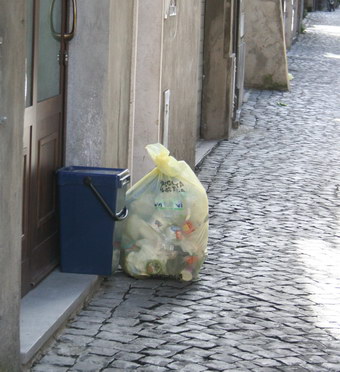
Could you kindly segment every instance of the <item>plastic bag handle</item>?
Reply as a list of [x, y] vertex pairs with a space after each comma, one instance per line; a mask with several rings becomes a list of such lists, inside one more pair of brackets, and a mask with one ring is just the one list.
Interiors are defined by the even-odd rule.
[[93, 185], [91, 177], [84, 177], [83, 181], [84, 185], [89, 186], [91, 190], [92, 190], [96, 197], [103, 206], [110, 216], [114, 221], [121, 221], [127, 218], [128, 214], [128, 209], [125, 207], [120, 211], [118, 213], [114, 213], [94, 185]]

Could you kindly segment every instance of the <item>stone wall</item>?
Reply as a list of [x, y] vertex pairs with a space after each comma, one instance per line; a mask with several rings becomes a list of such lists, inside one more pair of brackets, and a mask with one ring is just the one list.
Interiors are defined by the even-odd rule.
[[0, 134], [0, 280], [1, 284], [0, 295], [0, 372], [16, 372], [20, 370], [19, 343], [19, 315], [20, 303], [21, 237], [22, 171], [23, 125], [24, 105], [24, 39], [25, 35], [24, 18], [25, 1], [21, 0], [14, 1], [0, 0]]
[[76, 37], [70, 42], [69, 51], [69, 62], [67, 112], [66, 164], [96, 166], [121, 167], [128, 167], [128, 154], [131, 68], [134, 12], [134, 0], [104, 0], [100, 1], [82, 0], [78, 6], [78, 27]]
[[288, 72], [285, 39], [285, 30], [283, 21], [281, 0], [245, 0], [245, 32], [246, 52], [245, 85], [250, 88], [263, 89], [272, 89], [285, 90], [289, 89]]

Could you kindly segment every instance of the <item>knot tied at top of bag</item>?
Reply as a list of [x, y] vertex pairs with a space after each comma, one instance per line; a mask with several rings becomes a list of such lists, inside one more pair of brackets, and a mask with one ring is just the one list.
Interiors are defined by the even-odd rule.
[[158, 143], [156, 144], [146, 145], [146, 150], [154, 162], [159, 171], [164, 174], [170, 177], [175, 177], [183, 171], [183, 161], [177, 161], [174, 157], [170, 156], [169, 150], [162, 145]]

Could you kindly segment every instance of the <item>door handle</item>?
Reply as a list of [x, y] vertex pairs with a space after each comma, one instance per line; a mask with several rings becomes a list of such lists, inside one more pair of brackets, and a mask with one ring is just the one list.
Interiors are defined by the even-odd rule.
[[50, 9], [50, 27], [53, 38], [59, 41], [62, 39], [69, 41], [74, 37], [76, 31], [77, 25], [77, 0], [72, 0], [72, 9], [73, 13], [72, 20], [72, 26], [71, 31], [66, 33], [62, 35], [61, 33], [56, 32], [55, 27], [54, 29], [53, 15], [55, 3], [56, 0], [52, 0], [51, 6]]

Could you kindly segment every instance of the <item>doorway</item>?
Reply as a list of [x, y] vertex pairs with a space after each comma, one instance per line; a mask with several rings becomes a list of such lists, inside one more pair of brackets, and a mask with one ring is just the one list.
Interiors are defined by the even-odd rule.
[[67, 39], [65, 35], [67, 20], [67, 10], [70, 5], [67, 0], [26, 0], [26, 22], [25, 101], [23, 159], [23, 195], [22, 250], [22, 296], [33, 288], [58, 265], [58, 227], [57, 216], [55, 171], [63, 165], [63, 144], [65, 116], [65, 87], [67, 64]]

